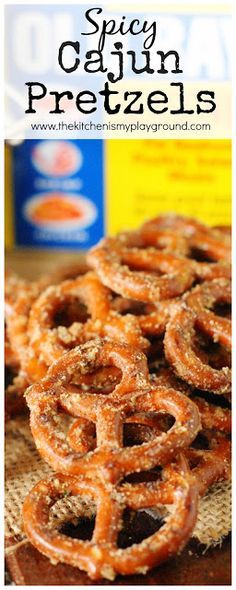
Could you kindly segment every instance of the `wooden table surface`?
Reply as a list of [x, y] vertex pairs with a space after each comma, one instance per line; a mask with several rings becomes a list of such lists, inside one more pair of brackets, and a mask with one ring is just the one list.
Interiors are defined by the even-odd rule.
[[29, 280], [37, 279], [40, 275], [54, 271], [57, 267], [72, 263], [76, 263], [85, 259], [85, 254], [79, 251], [75, 252], [68, 251], [48, 250], [36, 250], [24, 248], [26, 249], [19, 249], [7, 250], [5, 258], [6, 264], [6, 268], [17, 273], [22, 277]]
[[147, 575], [118, 576], [114, 582], [103, 581], [99, 582], [92, 582], [87, 575], [76, 568], [64, 564], [52, 565], [48, 559], [40, 554], [34, 547], [28, 543], [18, 548], [16, 552], [9, 555], [7, 559], [7, 567], [11, 578], [18, 585], [37, 585], [41, 586], [54, 585], [143, 585], [172, 585], [182, 586], [193, 585], [200, 586], [219, 585], [226, 586], [231, 584], [230, 540], [226, 539], [220, 548], [209, 549], [203, 554], [203, 547], [197, 547], [197, 542], [191, 541], [181, 554], [152, 570]]

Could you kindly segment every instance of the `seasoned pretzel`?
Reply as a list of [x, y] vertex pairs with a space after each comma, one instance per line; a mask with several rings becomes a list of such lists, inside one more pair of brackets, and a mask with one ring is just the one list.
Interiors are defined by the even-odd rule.
[[[223, 408], [214, 404], [210, 403], [204, 399], [197, 396], [193, 396], [192, 399], [198, 408], [200, 415], [201, 426], [203, 430], [210, 431], [227, 435], [231, 433], [231, 411], [227, 408]], [[127, 420], [127, 424], [134, 423], [148, 427], [148, 431], [145, 431], [145, 428], [141, 429], [139, 434], [141, 442], [144, 442], [146, 436], [153, 439], [155, 436], [168, 428], [168, 421], [165, 416], [158, 416], [143, 413], [136, 413]], [[167, 388], [172, 389], [173, 385], [181, 391], [178, 380], [170, 376], [164, 374], [159, 377], [153, 376], [155, 377], [154, 382], [159, 388], [164, 385]], [[186, 393], [184, 388], [182, 393]], [[135, 434], [132, 431], [130, 435]]]
[[[200, 427], [198, 410], [193, 402], [180, 393], [165, 387], [151, 388], [148, 378], [148, 371], [145, 356], [126, 346], [98, 340], [74, 349], [60, 358], [50, 369], [45, 379], [31, 387], [27, 393], [27, 401], [31, 414], [30, 420], [31, 428], [37, 447], [44, 458], [55, 470], [73, 475], [80, 473], [90, 473], [95, 468], [99, 468], [104, 477], [114, 479], [117, 473], [127, 474], [135, 470], [152, 468], [158, 460], [161, 465], [169, 461], [177, 450], [188, 446], [195, 437]], [[123, 424], [130, 415], [137, 413], [170, 413], [175, 419], [175, 423], [170, 430], [152, 441], [130, 448], [123, 447]], [[59, 408], [74, 417], [90, 420], [96, 424], [96, 433], [97, 447], [94, 453], [82, 457], [79, 453], [72, 452], [68, 441], [58, 425]], [[101, 366], [114, 364], [122, 371], [121, 381], [112, 392], [105, 396], [79, 390], [72, 385], [74, 374], [91, 372]]]
[[154, 219], [144, 223], [140, 230], [141, 235], [145, 245], [152, 246], [158, 249], [162, 249], [167, 252], [177, 253], [181, 255], [187, 255], [189, 251], [188, 241], [184, 236], [172, 229], [164, 228], [166, 229], [158, 229]]
[[230, 259], [231, 249], [230, 236], [216, 229], [208, 227], [196, 220], [191, 218], [175, 215], [163, 215], [147, 222], [141, 229], [141, 233], [145, 229], [146, 233], [151, 226], [153, 233], [155, 226], [157, 231], [162, 230], [173, 230], [180, 233], [183, 236], [188, 239], [191, 248], [195, 248], [203, 252], [205, 255], [213, 260], [226, 260]]
[[212, 310], [215, 303], [231, 303], [231, 282], [225, 279], [218, 279], [216, 280], [204, 282], [202, 285], [198, 286], [185, 296], [185, 300], [188, 306], [192, 308], [196, 314], [196, 326], [202, 331], [208, 334], [213, 340], [231, 349], [231, 321], [226, 318], [217, 316]]
[[203, 435], [208, 441], [209, 445], [209, 449], [203, 449], [190, 448], [185, 450], [184, 454], [192, 467], [192, 472], [196, 480], [199, 494], [202, 496], [206, 493], [209, 487], [220, 480], [229, 479], [230, 475], [230, 468], [231, 446], [230, 441], [223, 435], [214, 431], [207, 430], [203, 430]]
[[[173, 243], [174, 247], [174, 238], [176, 241], [176, 247], [173, 251], [177, 251], [178, 240], [184, 240], [185, 248], [179, 249], [179, 253], [186, 256], [188, 260], [188, 264], [191, 263], [192, 269], [198, 279], [205, 280], [211, 280], [215, 278], [226, 278], [230, 279], [231, 273], [231, 267], [229, 263], [230, 257], [230, 235], [215, 228], [210, 228], [193, 219], [183, 217], [174, 215], [162, 216], [147, 222], [141, 227], [140, 232], [144, 239], [150, 244], [155, 245], [155, 238], [158, 244], [159, 235], [165, 232], [174, 234]], [[212, 263], [206, 262], [201, 262], [194, 260], [194, 249], [201, 252], [213, 260], [218, 260]]]
[[[224, 409], [208, 403], [203, 398], [194, 397], [193, 399], [199, 410], [200, 414], [202, 429], [200, 433], [208, 443], [208, 448], [195, 448], [191, 446], [182, 452], [191, 464], [192, 471], [197, 483], [199, 493], [202, 497], [211, 485], [222, 479], [228, 479], [230, 476], [230, 467], [231, 445], [226, 435], [231, 432], [231, 413], [228, 409]], [[154, 440], [155, 436], [166, 430], [166, 426], [165, 422], [161, 423], [160, 421], [152, 424], [147, 421], [147, 425], [152, 426], [148, 434], [150, 440]], [[141, 442], [145, 440], [146, 431], [140, 431], [139, 434]], [[139, 487], [139, 493], [143, 493], [141, 484]], [[131, 438], [136, 436], [131, 432]], [[135, 419], [139, 420], [139, 415]]]
[[219, 406], [214, 405], [208, 402], [204, 399], [199, 397], [194, 396], [192, 399], [197, 406], [199, 410], [201, 419], [202, 428], [205, 430], [213, 430], [222, 432], [226, 434], [231, 434], [231, 411], [227, 408], [222, 408]]
[[225, 278], [231, 280], [231, 264], [223, 260], [218, 262], [212, 263], [202, 262], [198, 262], [194, 260], [191, 260], [192, 269], [195, 273], [197, 279], [202, 280], [209, 280]]
[[6, 304], [5, 308], [6, 312], [6, 319], [7, 333], [13, 354], [20, 369], [19, 374], [20, 378], [28, 384], [35, 380], [39, 379], [45, 375], [46, 369], [45, 364], [34, 356], [29, 346], [28, 327], [29, 316], [31, 307], [38, 296], [40, 291], [40, 287], [39, 283], [35, 282], [18, 281], [17, 277], [13, 276], [13, 282], [15, 285], [16, 293], [10, 295], [7, 286]]
[[123, 316], [111, 309], [109, 313], [102, 323], [101, 320], [97, 320], [95, 324], [95, 332], [101, 337], [108, 337], [109, 339], [122, 342], [145, 351], [149, 348], [149, 340], [143, 336], [145, 332], [140, 324], [139, 318], [130, 314]]
[[[127, 484], [121, 485], [119, 489], [111, 485], [95, 479], [79, 478], [57, 475], [50, 479], [39, 482], [28, 495], [25, 501], [23, 509], [24, 528], [29, 538], [35, 547], [55, 561], [61, 561], [87, 571], [92, 580], [98, 580], [102, 578], [113, 580], [118, 573], [125, 575], [137, 573], [145, 573], [149, 568], [159, 564], [183, 548], [189, 537], [196, 521], [198, 496], [193, 478], [189, 472], [186, 464], [183, 459], [176, 465], [171, 465], [164, 469], [164, 481], [142, 484], [142, 493], [139, 493], [140, 483], [136, 486]], [[50, 507], [66, 494], [81, 497], [96, 503], [97, 509], [94, 532], [90, 541], [69, 538], [63, 534], [49, 526]], [[149, 537], [124, 549], [118, 547], [118, 534], [122, 524], [122, 514], [126, 506], [134, 510], [166, 504], [173, 504], [172, 512], [165, 524], [156, 532]]]
[[[109, 302], [106, 289], [97, 279], [92, 273], [88, 276], [66, 281], [58, 285], [52, 286], [46, 289], [35, 302], [31, 309], [28, 330], [31, 344], [36, 352], [44, 361], [48, 366], [57, 359], [67, 350], [86, 340], [86, 330], [91, 330], [91, 324], [83, 308], [84, 321], [77, 321], [76, 316], [77, 309], [75, 309], [76, 305], [81, 307], [81, 303], [86, 306], [90, 315], [93, 319], [104, 318], [109, 311]], [[68, 319], [69, 326], [54, 326], [54, 318], [57, 313], [60, 321], [60, 313], [66, 309], [70, 311], [70, 304], [72, 308], [72, 312]]]
[[[33, 381], [43, 377], [46, 371], [46, 365], [35, 358], [29, 345], [28, 330], [28, 324], [30, 311], [33, 304], [42, 290], [49, 282], [53, 278], [46, 274], [37, 281], [31, 282], [23, 279], [14, 273], [6, 273], [5, 282], [5, 306], [6, 328], [7, 339], [6, 341], [7, 351], [11, 350], [12, 363], [19, 368], [19, 378], [29, 385]], [[20, 389], [16, 382], [16, 389]]]
[[[138, 412], [127, 417], [124, 416], [124, 422], [123, 443], [125, 446], [125, 440], [131, 441], [134, 444], [141, 444], [148, 441], [155, 436], [159, 436], [166, 427], [165, 417], [161, 415], [147, 414], [143, 412]], [[95, 423], [83, 418], [77, 418], [70, 428], [67, 434], [67, 441], [72, 449], [78, 452], [85, 453], [95, 449], [96, 447], [96, 428]]]
[[129, 313], [135, 315], [135, 317], [138, 322], [142, 332], [146, 337], [157, 336], [164, 334], [171, 310], [173, 306], [180, 298], [176, 298], [163, 300], [155, 304], [147, 304], [118, 296], [112, 301], [112, 307], [121, 314]]
[[173, 370], [169, 367], [162, 367], [158, 369], [158, 373], [151, 373], [151, 380], [154, 385], [158, 387], [163, 386], [169, 388], [174, 389], [183, 393], [186, 395], [190, 395], [192, 389], [187, 383], [176, 376]]
[[[51, 455], [54, 463], [52, 447], [55, 451], [56, 460], [61, 461], [59, 469], [63, 466], [73, 471], [73, 463], [70, 467], [70, 447], [65, 444], [62, 448], [62, 432], [57, 436], [57, 426], [58, 406], [59, 402], [66, 412], [79, 417], [95, 421], [99, 408], [105, 404], [109, 406], [117, 402], [122, 409], [122, 399], [129, 398], [131, 393], [142, 391], [149, 388], [148, 377], [148, 370], [145, 357], [141, 352], [136, 351], [128, 346], [97, 339], [74, 349], [64, 355], [50, 367], [47, 377], [27, 390], [27, 402], [31, 411], [31, 426], [33, 434], [42, 451], [48, 445], [47, 454]], [[116, 368], [121, 371], [121, 381], [115, 384], [114, 390], [105, 396], [97, 393], [89, 393], [93, 390], [88, 380], [85, 390], [81, 385], [81, 377], [85, 378], [108, 366], [112, 369]], [[72, 401], [74, 401], [75, 409], [73, 413]], [[66, 458], [69, 454], [69, 458], [66, 464]], [[72, 382], [78, 383], [77, 387]]]
[[87, 266], [83, 263], [79, 263], [62, 267], [53, 273], [43, 275], [36, 281], [28, 281], [19, 277], [18, 275], [12, 272], [7, 272], [5, 278], [5, 305], [6, 327], [6, 361], [13, 366], [19, 367], [20, 377], [28, 380], [28, 385], [46, 374], [47, 367], [44, 362], [35, 357], [29, 342], [28, 331], [29, 314], [34, 303], [42, 291], [46, 289], [49, 285], [53, 285], [57, 283], [64, 277], [74, 274], [78, 275], [86, 272]]
[[[203, 399], [194, 397], [194, 401], [199, 409], [202, 427], [200, 434], [207, 440], [209, 448], [205, 449], [190, 447], [183, 451], [184, 455], [191, 464], [192, 472], [196, 480], [199, 493], [202, 497], [206, 493], [209, 487], [221, 479], [229, 479], [230, 473], [231, 443], [225, 435], [231, 433], [231, 414], [229, 410], [218, 407], [208, 403]], [[154, 440], [155, 436], [166, 430], [166, 424], [159, 421], [153, 424], [147, 420], [147, 425], [152, 426], [148, 434], [150, 440]], [[139, 431], [140, 441], [144, 441], [146, 435], [145, 431]], [[139, 487], [139, 493], [142, 494], [142, 484]], [[137, 490], [129, 492], [134, 495]], [[131, 438], [135, 435], [131, 431]], [[139, 420], [139, 415], [135, 419]]]
[[[172, 249], [175, 253], [177, 250], [181, 254], [194, 259], [194, 249], [201, 252], [213, 260], [218, 260], [213, 263], [191, 260], [192, 269], [195, 273], [197, 278], [203, 280], [211, 280], [217, 278], [225, 278], [230, 279], [231, 273], [231, 267], [229, 263], [230, 255], [230, 234], [217, 228], [210, 228], [200, 223], [194, 219], [186, 218], [176, 215], [159, 216], [158, 218], [146, 222], [140, 229], [141, 234], [147, 242], [155, 245], [155, 236], [157, 236], [157, 243], [159, 234], [166, 232], [172, 233], [173, 237], [173, 246], [176, 240], [176, 247]], [[178, 240], [184, 240], [185, 246], [182, 250], [178, 249]]]
[[168, 299], [160, 302], [154, 307], [156, 307], [155, 311], [152, 311], [148, 314], [142, 314], [137, 317], [140, 327], [142, 331], [145, 336], [159, 336], [165, 333], [166, 326], [168, 322], [172, 308], [177, 303], [178, 299], [174, 298], [175, 299]]
[[4, 356], [5, 366], [17, 370], [19, 367], [19, 361], [17, 361], [8, 336], [7, 329], [6, 325], [5, 324], [4, 337]]
[[191, 245], [195, 248], [201, 251], [201, 252], [212, 260], [218, 261], [222, 260], [225, 261], [229, 261], [231, 256], [231, 245], [230, 236], [219, 231], [212, 228], [203, 227], [202, 229], [199, 228], [196, 232], [191, 238]]
[[24, 281], [17, 282], [19, 281], [14, 277], [15, 292], [10, 293], [7, 286], [5, 312], [6, 316], [7, 332], [12, 349], [17, 360], [20, 364], [24, 357], [26, 348], [28, 343], [27, 332], [27, 327], [29, 312], [33, 302], [39, 294], [39, 289], [37, 283], [28, 283]]
[[217, 225], [219, 226], [214, 226], [213, 229], [215, 229], [219, 231], [219, 232], [230, 236], [230, 238], [232, 233], [231, 226], [227, 225]]
[[[94, 467], [101, 469], [104, 477], [113, 477], [121, 474], [126, 475], [140, 469], [145, 470], [152, 469], [157, 462], [163, 465], [172, 459], [174, 453], [178, 450], [186, 447], [195, 437], [200, 427], [199, 415], [196, 406], [180, 393], [172, 389], [161, 386], [136, 397], [135, 402], [135, 413], [132, 413], [132, 409], [127, 405], [121, 413], [116, 407], [101, 407], [97, 413], [96, 423], [97, 445], [95, 454], [83, 459], [82, 466], [78, 466], [79, 472], [84, 471], [89, 473]], [[136, 434], [143, 445], [135, 445], [130, 448], [124, 447], [124, 440], [123, 425], [136, 424], [143, 426]], [[78, 450], [85, 437], [85, 427], [91, 437], [91, 423], [83, 426], [79, 418], [79, 424], [72, 425], [73, 449], [78, 441]], [[171, 415], [175, 420], [174, 425], [168, 429], [168, 421], [165, 425], [165, 415]], [[94, 448], [94, 437], [90, 444], [87, 450]], [[111, 460], [113, 465], [109, 465], [109, 453], [112, 449]], [[73, 401], [73, 416], [77, 410]], [[112, 474], [106, 472], [110, 467], [114, 470]], [[68, 436], [71, 437], [71, 429]]]
[[164, 340], [165, 350], [166, 357], [177, 374], [188, 383], [200, 389], [213, 392], [219, 394], [225, 394], [230, 392], [231, 388], [231, 371], [227, 366], [219, 370], [215, 369], [208, 365], [204, 364], [193, 349], [193, 344], [194, 330], [197, 320], [197, 315], [192, 309], [187, 307], [186, 304], [179, 304], [173, 313], [167, 327]]
[[[122, 317], [111, 309], [110, 293], [108, 289], [102, 285], [95, 273], [90, 272], [83, 276], [46, 289], [35, 302], [31, 309], [28, 327], [30, 342], [36, 352], [48, 367], [67, 350], [96, 336], [109, 336], [117, 340], [122, 339], [142, 348], [147, 348], [148, 343], [143, 337], [137, 321], [132, 315]], [[57, 312], [69, 307], [70, 303], [75, 308], [68, 320], [69, 326], [53, 327], [54, 317]], [[86, 314], [83, 322], [76, 320], [76, 306], [81, 303], [86, 306]]]
[[[125, 297], [145, 302], [155, 303], [161, 299], [167, 299], [178, 296], [191, 286], [194, 279], [194, 273], [190, 265], [186, 259], [167, 252], [163, 252], [153, 248], [140, 248], [139, 237], [135, 234], [131, 234], [120, 235], [119, 238], [107, 238], [103, 240], [94, 248], [88, 254], [88, 263], [95, 269], [101, 280], [104, 284]], [[130, 266], [136, 270], [129, 270]]]
[[[19, 374], [14, 378], [10, 393], [14, 390], [14, 394], [18, 393], [20, 396], [25, 390], [29, 384], [45, 375], [46, 369], [45, 364], [36, 359], [29, 346], [28, 329], [28, 323], [30, 310], [32, 305], [39, 295], [42, 288], [41, 282], [30, 282], [22, 279], [13, 273], [7, 273], [5, 283], [5, 305], [6, 333], [5, 346], [6, 362], [19, 371]], [[24, 388], [20, 385], [24, 383]]]

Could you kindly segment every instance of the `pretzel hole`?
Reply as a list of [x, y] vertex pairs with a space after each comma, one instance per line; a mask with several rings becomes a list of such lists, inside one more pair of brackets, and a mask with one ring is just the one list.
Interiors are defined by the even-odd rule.
[[123, 525], [121, 530], [118, 536], [117, 545], [120, 549], [124, 549], [133, 545], [140, 543], [145, 539], [149, 537], [159, 530], [163, 525], [163, 518], [155, 518], [143, 510], [140, 510], [136, 512], [126, 508], [123, 513]]
[[[211, 404], [224, 408], [230, 409], [231, 405], [229, 401], [222, 395], [216, 395], [212, 393], [196, 389], [194, 392], [197, 396], [202, 398], [204, 399]], [[193, 400], [194, 402], [194, 398], [193, 396]]]
[[151, 380], [153, 380], [155, 376], [159, 377], [161, 373], [161, 371], [167, 369], [167, 365], [166, 360], [162, 354], [158, 355], [160, 356], [153, 354], [150, 359], [148, 356], [148, 364], [149, 372], [151, 376]]
[[125, 447], [130, 447], [140, 445], [144, 443], [148, 442], [159, 436], [164, 432], [166, 432], [174, 425], [175, 419], [171, 415], [163, 413], [158, 414], [153, 412], [150, 412], [145, 414], [140, 415], [140, 423], [138, 415], [135, 419], [135, 422], [127, 422], [123, 424], [123, 443]]
[[133, 484], [149, 482], [157, 481], [161, 480], [162, 470], [162, 469], [161, 465], [147, 471], [143, 471], [132, 473], [128, 475], [122, 480], [121, 484], [127, 483], [131, 483]]
[[204, 252], [204, 251], [199, 248], [195, 247], [191, 247], [188, 257], [199, 262], [215, 263], [214, 262], [216, 261]]
[[61, 303], [54, 312], [51, 319], [53, 328], [60, 327], [58, 326], [69, 327], [75, 322], [85, 323], [88, 320], [89, 316], [87, 308], [77, 297], [69, 297], [64, 300]]
[[154, 434], [152, 428], [148, 426], [141, 424], [133, 424], [124, 424], [123, 429], [123, 442], [125, 447], [130, 447], [140, 445], [145, 442], [148, 442], [154, 438]]
[[133, 315], [137, 316], [144, 315], [148, 315], [152, 312], [156, 310], [155, 305], [150, 303], [150, 304], [118, 296], [114, 292], [113, 297], [112, 304], [112, 308], [120, 313], [120, 315], [124, 316], [131, 313]]
[[90, 518], [85, 516], [83, 517], [79, 517], [77, 523], [72, 522], [68, 521], [64, 522], [59, 528], [59, 532], [67, 536], [75, 539], [86, 540], [91, 540], [92, 538], [95, 525], [95, 520], [96, 520], [95, 516]]
[[189, 468], [192, 470], [197, 467], [198, 467], [202, 460], [202, 456], [200, 455], [194, 455], [196, 456], [192, 456], [189, 458], [188, 459]]
[[224, 302], [222, 301], [218, 301], [213, 305], [212, 310], [217, 316], [224, 317], [230, 319], [231, 317], [231, 303]]
[[164, 345], [163, 338], [161, 338], [149, 337], [150, 345], [147, 356], [148, 356], [148, 361], [150, 362], [161, 361], [162, 365], [166, 365], [166, 361], [164, 353]]
[[69, 494], [57, 501], [51, 508], [49, 518], [49, 527], [56, 530], [69, 537], [84, 540], [90, 540], [92, 537], [95, 525], [96, 515], [96, 505], [91, 498], [81, 498], [81, 496], [73, 496]]
[[209, 354], [209, 364], [211, 367], [219, 370], [223, 368], [223, 367], [227, 367], [231, 368], [231, 353], [225, 349], [221, 346], [216, 344], [212, 349]]
[[195, 326], [194, 350], [196, 354], [201, 360], [205, 364], [210, 366], [215, 369], [220, 369], [224, 367], [228, 367], [231, 368], [231, 355], [230, 351], [226, 350], [222, 345], [218, 343], [213, 341], [211, 337], [204, 333]]
[[14, 368], [6, 366], [5, 367], [5, 375], [4, 379], [5, 385], [5, 389], [10, 385], [13, 383], [14, 378], [17, 374], [17, 371], [14, 370]]
[[209, 441], [207, 436], [202, 432], [200, 432], [190, 446], [195, 449], [205, 450], [209, 450], [210, 446], [209, 445]]

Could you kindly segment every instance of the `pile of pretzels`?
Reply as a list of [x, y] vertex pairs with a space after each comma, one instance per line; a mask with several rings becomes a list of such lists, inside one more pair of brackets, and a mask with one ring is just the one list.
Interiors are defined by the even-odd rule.
[[[63, 562], [86, 571], [92, 580], [106, 579], [113, 580], [117, 575], [142, 574], [181, 551], [191, 536], [197, 519], [199, 500], [215, 482], [230, 478], [231, 315], [231, 236], [229, 227], [210, 228], [196, 220], [175, 215], [163, 215], [144, 223], [139, 230], [121, 233], [116, 237], [106, 238], [87, 253], [87, 266], [76, 266], [42, 277], [36, 282], [26, 281], [9, 272], [6, 279], [6, 362], [15, 377], [8, 388], [6, 410], [12, 395], [26, 400], [30, 415], [30, 426], [38, 451], [54, 472], [53, 476], [39, 482], [26, 497], [23, 508], [24, 529], [32, 544], [55, 563]], [[77, 534], [69, 537], [61, 525], [52, 525], [51, 512], [59, 500], [76, 496], [92, 515], [93, 529], [84, 539], [79, 524], [83, 514], [78, 514]], [[137, 516], [146, 509], [159, 510], [163, 515], [159, 529], [147, 536], [146, 531], [138, 541], [124, 541], [124, 514], [129, 510]]]

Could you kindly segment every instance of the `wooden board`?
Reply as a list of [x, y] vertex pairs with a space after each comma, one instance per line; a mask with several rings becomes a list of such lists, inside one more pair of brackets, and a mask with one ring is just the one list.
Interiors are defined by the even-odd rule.
[[174, 558], [154, 569], [144, 576], [140, 575], [126, 576], [118, 576], [114, 582], [102, 581], [93, 583], [84, 572], [64, 564], [52, 565], [48, 559], [42, 555], [28, 543], [18, 548], [7, 557], [7, 567], [12, 580], [18, 585], [37, 585], [41, 586], [54, 585], [172, 585], [194, 585], [198, 586], [219, 585], [231, 585], [231, 574], [230, 539], [226, 539], [220, 548], [209, 549], [202, 555], [203, 548], [197, 548], [196, 541], [191, 541], [180, 556]]

